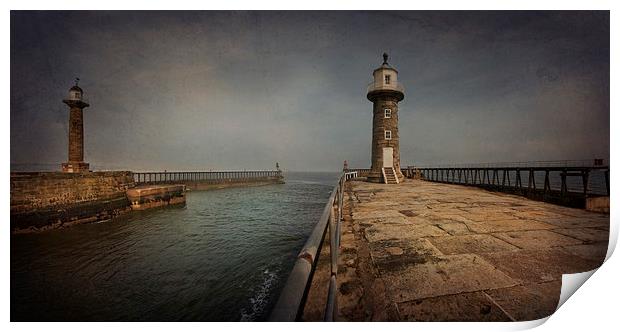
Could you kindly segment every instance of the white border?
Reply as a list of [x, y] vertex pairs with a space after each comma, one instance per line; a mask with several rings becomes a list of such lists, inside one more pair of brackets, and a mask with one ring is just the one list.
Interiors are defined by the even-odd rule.
[[[534, 327], [542, 323], [541, 330], [608, 330], [617, 325], [618, 289], [620, 278], [618, 259], [612, 256], [590, 279], [585, 286], [576, 292], [550, 319], [523, 323], [380, 323], [373, 324], [350, 323], [345, 326], [333, 324], [266, 323], [259, 324], [237, 323], [185, 323], [181, 324], [163, 323], [9, 323], [10, 256], [8, 216], [9, 187], [6, 182], [1, 196], [5, 203], [2, 208], [5, 217], [4, 247], [1, 254], [4, 271], [2, 275], [2, 313], [5, 326], [16, 330], [37, 331], [42, 329], [54, 331], [99, 331], [141, 329], [152, 331], [163, 331], [171, 328], [202, 331], [206, 328], [218, 330], [245, 330], [249, 328], [262, 330], [309, 331], [339, 329], [373, 330], [377, 329], [433, 331], [481, 331], [514, 330]], [[129, 10], [144, 9], [158, 10], [201, 9], [219, 10], [250, 9], [270, 10], [274, 9], [375, 10], [400, 10], [404, 9], [431, 10], [443, 9], [496, 10], [528, 9], [533, 10], [611, 10], [611, 96], [619, 96], [615, 79], [618, 73], [616, 64], [618, 27], [615, 23], [618, 16], [615, 12], [620, 2], [592, 0], [534, 1], [482, 1], [478, 0], [411, 2], [396, 0], [386, 2], [378, 1], [349, 1], [318, 0], [303, 3], [288, 1], [248, 1], [230, 0], [206, 4], [199, 1], [152, 1], [142, 0], [124, 1], [112, 0], [97, 2], [82, 2], [66, 0], [40, 1], [13, 1], [3, 2], [2, 21], [4, 25], [2, 36], [3, 77], [3, 92], [5, 104], [9, 108], [10, 94], [10, 60], [10, 10], [39, 10], [84, 9], [88, 10], [121, 9]], [[4, 135], [2, 150], [4, 175], [8, 175], [10, 171], [10, 128], [9, 109], [2, 113], [5, 118], [1, 124]], [[612, 197], [616, 197], [619, 182], [611, 171]], [[617, 215], [612, 211], [612, 233], [617, 237]], [[617, 128], [617, 117], [614, 112], [610, 112], [611, 128]], [[611, 147], [616, 146], [618, 135], [611, 129]], [[612, 149], [610, 165], [615, 165], [615, 155]], [[612, 97], [611, 110], [617, 104]]]

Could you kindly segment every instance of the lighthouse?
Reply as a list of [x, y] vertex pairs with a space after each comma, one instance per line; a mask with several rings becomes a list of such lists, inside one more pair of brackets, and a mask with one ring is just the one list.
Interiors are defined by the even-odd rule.
[[83, 100], [83, 91], [78, 85], [79, 79], [76, 79], [75, 85], [69, 90], [69, 96], [62, 101], [70, 108], [69, 121], [68, 154], [68, 162], [62, 164], [62, 171], [69, 173], [88, 172], [89, 168], [89, 164], [84, 162], [84, 140], [83, 117], [83, 109], [90, 105]]
[[398, 103], [404, 99], [404, 90], [401, 84], [398, 83], [398, 71], [388, 64], [388, 55], [384, 52], [382, 65], [373, 71], [373, 82], [369, 84], [367, 91], [367, 97], [373, 104], [372, 148], [371, 155], [371, 169], [367, 179], [370, 182], [393, 184], [400, 183], [404, 178], [401, 171], [400, 162], [398, 120], [399, 116], [398, 107]]

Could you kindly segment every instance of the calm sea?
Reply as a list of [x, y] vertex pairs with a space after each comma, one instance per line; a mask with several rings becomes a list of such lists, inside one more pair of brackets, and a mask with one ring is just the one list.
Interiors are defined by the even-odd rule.
[[192, 192], [188, 194], [186, 207], [169, 208], [130, 214], [108, 222], [81, 225], [42, 233], [11, 236], [11, 321], [63, 320], [78, 321], [261, 321], [267, 318], [292, 267], [295, 257], [319, 217], [333, 187], [337, 181], [338, 173], [285, 173], [286, 184], [246, 188], [234, 188], [211, 191]]

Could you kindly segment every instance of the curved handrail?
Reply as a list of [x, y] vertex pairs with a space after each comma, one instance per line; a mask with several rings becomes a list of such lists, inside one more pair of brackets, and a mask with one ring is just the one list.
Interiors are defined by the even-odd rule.
[[331, 276], [325, 315], [325, 320], [329, 321], [334, 320], [337, 312], [336, 292], [337, 288], [336, 284], [338, 252], [340, 241], [340, 222], [342, 218], [344, 183], [349, 180], [357, 177], [357, 172], [343, 172], [333, 190], [318, 222], [313, 229], [298, 255], [292, 270], [274, 308], [269, 317], [269, 321], [296, 321], [301, 317], [309, 289], [312, 283], [312, 278], [326, 233], [329, 227], [330, 236]]

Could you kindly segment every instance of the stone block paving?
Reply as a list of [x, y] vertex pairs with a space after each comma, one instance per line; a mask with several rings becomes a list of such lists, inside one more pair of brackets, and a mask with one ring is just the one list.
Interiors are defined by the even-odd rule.
[[396, 185], [375, 184], [359, 181], [347, 182], [348, 198], [345, 208], [338, 277], [339, 291], [339, 319], [353, 321], [368, 320], [397, 321], [519, 321], [539, 319], [551, 315], [558, 305], [562, 274], [588, 271], [600, 267], [606, 254], [609, 234], [609, 216], [530, 200], [517, 196], [487, 191], [477, 188], [412, 180]]

